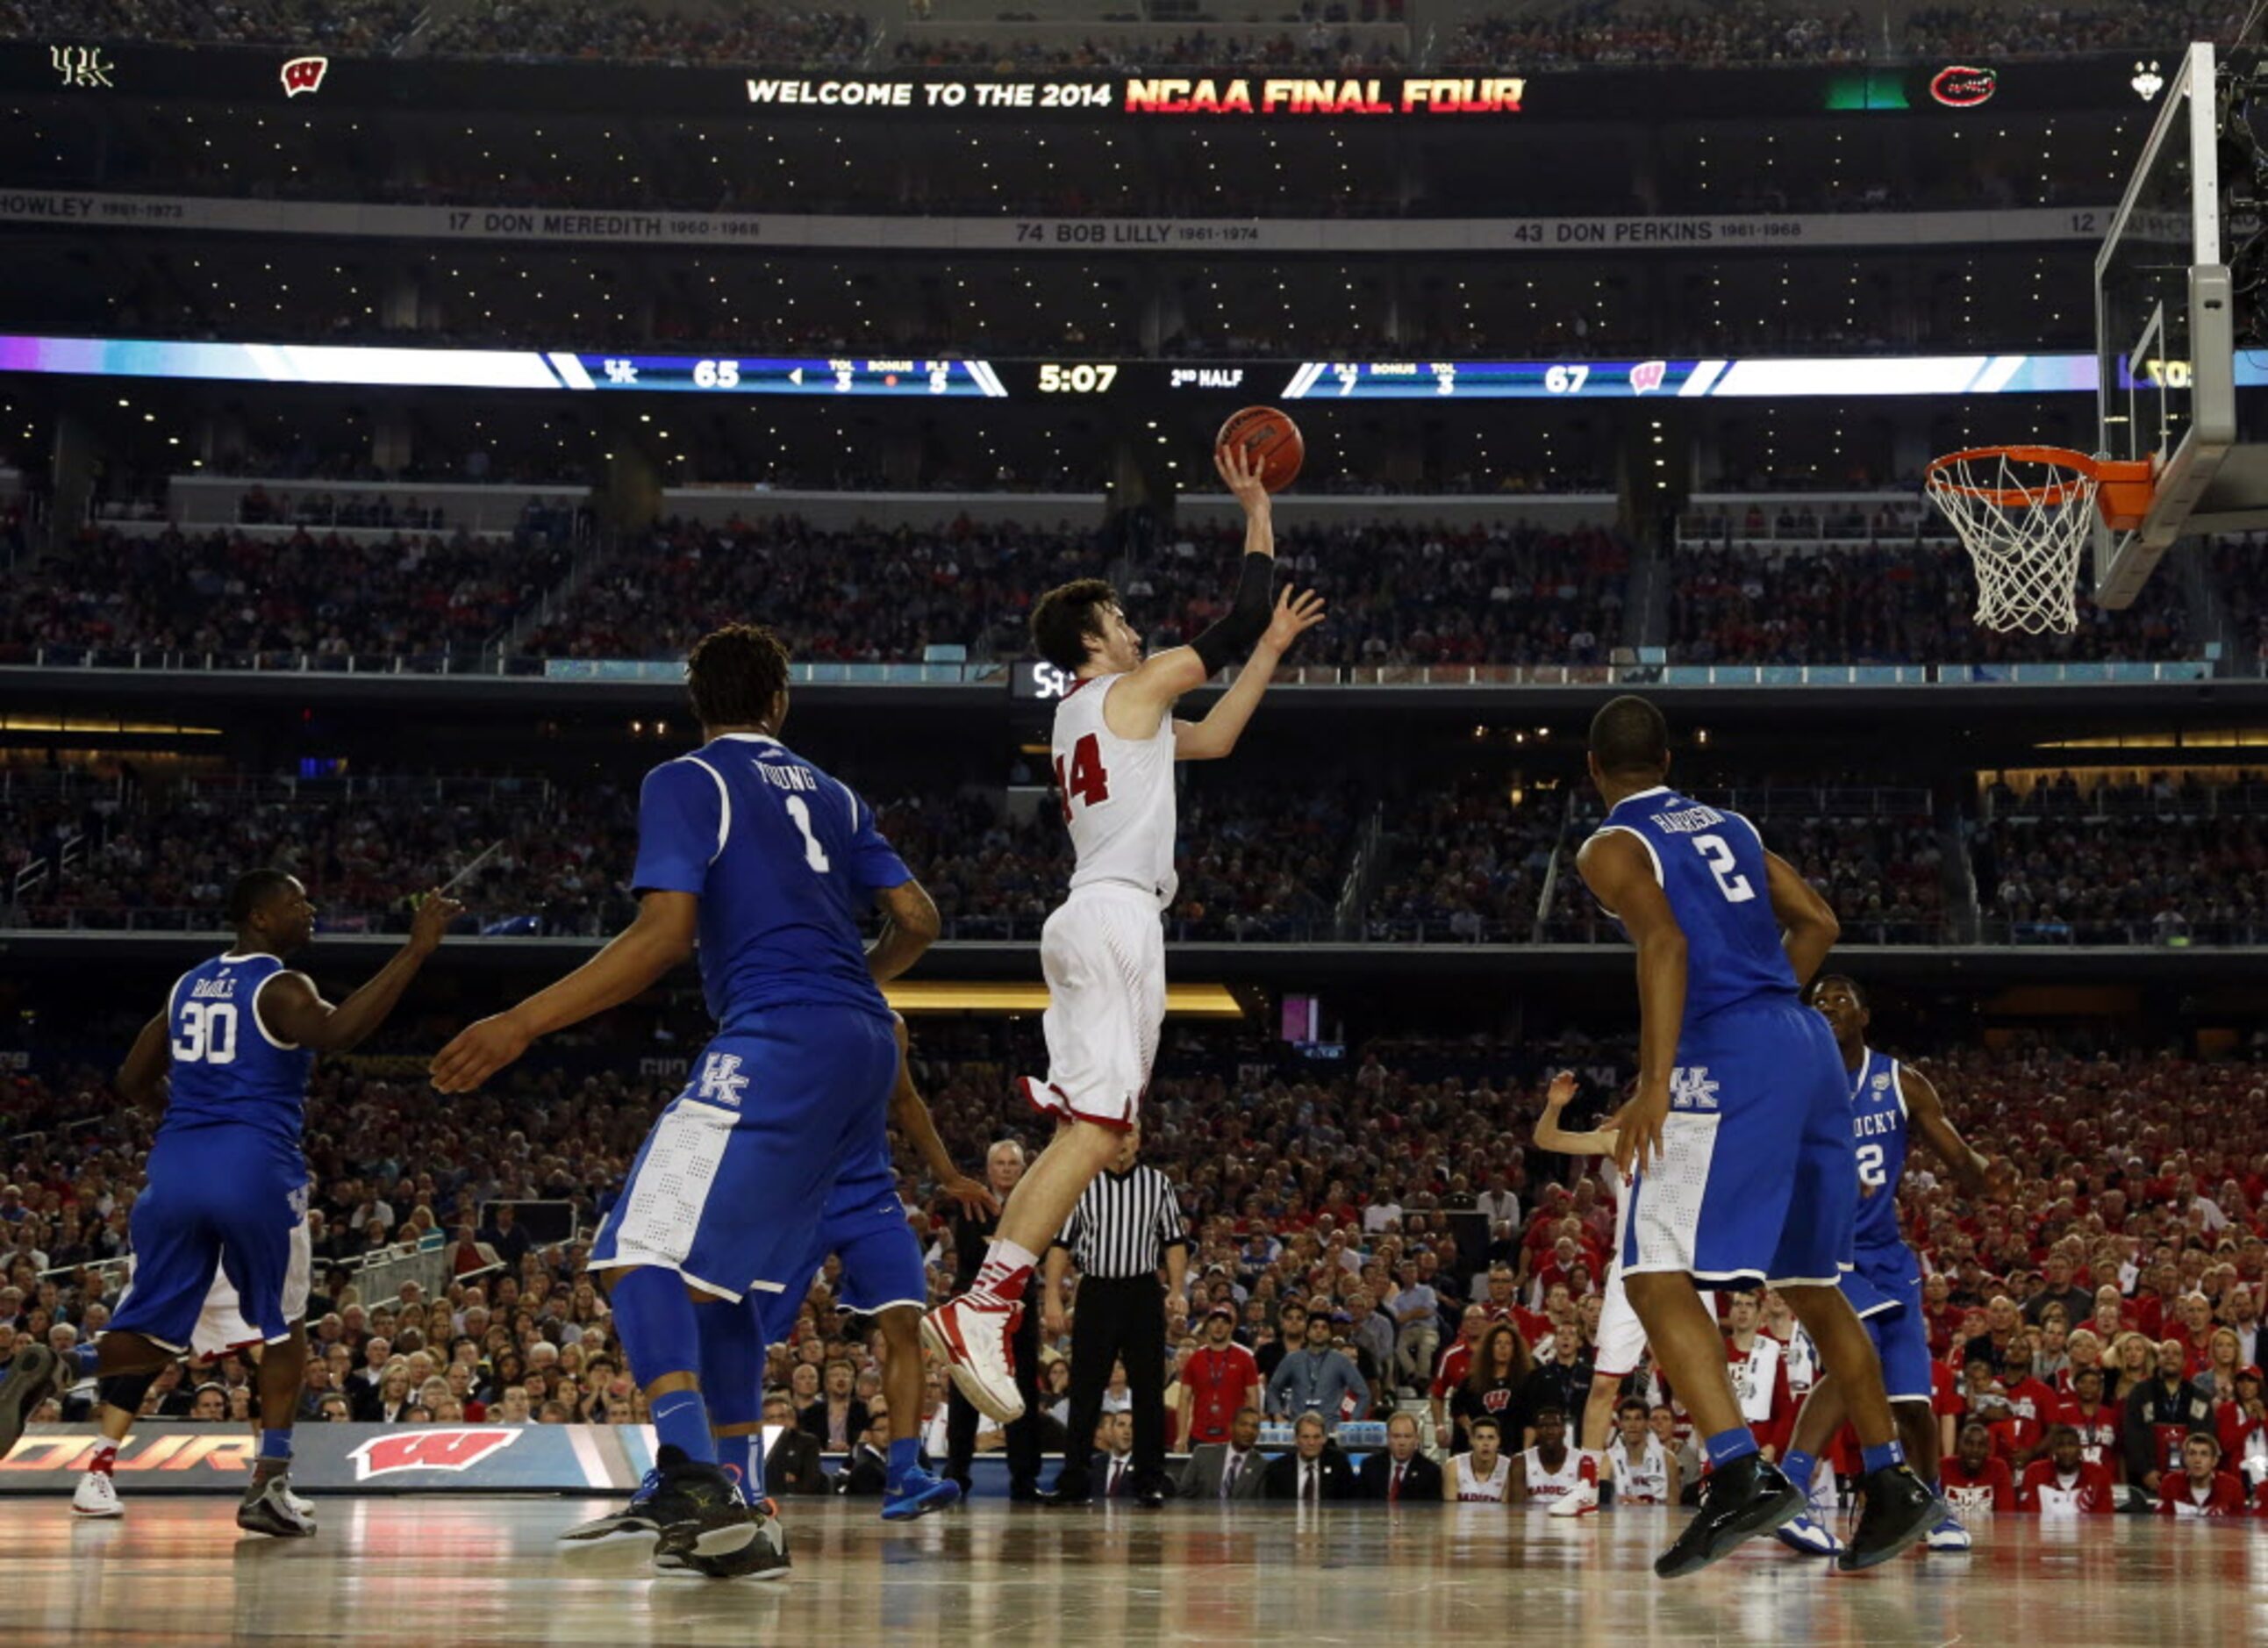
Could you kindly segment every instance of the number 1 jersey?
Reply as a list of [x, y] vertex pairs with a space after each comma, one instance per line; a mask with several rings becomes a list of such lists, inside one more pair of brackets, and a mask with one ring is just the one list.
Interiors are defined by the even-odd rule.
[[1600, 831], [1629, 832], [1643, 844], [1688, 946], [1686, 1025], [1732, 1005], [1764, 998], [1794, 996], [1798, 988], [1769, 899], [1764, 846], [1753, 824], [1742, 816], [1708, 807], [1663, 786], [1626, 797], [1611, 810]]
[[1155, 898], [1160, 910], [1169, 905], [1178, 885], [1174, 858], [1177, 826], [1174, 784], [1174, 732], [1171, 710], [1162, 711], [1156, 732], [1141, 739], [1123, 739], [1109, 729], [1103, 713], [1107, 696], [1124, 676], [1114, 675], [1079, 681], [1056, 708], [1052, 736], [1053, 771], [1076, 856], [1071, 890], [1101, 883], [1129, 885]]

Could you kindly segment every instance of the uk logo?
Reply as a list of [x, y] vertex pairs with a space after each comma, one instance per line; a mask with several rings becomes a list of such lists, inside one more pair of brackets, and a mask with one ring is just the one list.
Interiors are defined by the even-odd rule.
[[736, 1108], [740, 1106], [742, 1094], [750, 1079], [737, 1073], [742, 1061], [740, 1054], [711, 1053], [706, 1059], [697, 1088], [697, 1097], [703, 1102]]
[[1672, 1109], [1691, 1112], [1716, 1112], [1720, 1108], [1717, 1097], [1720, 1084], [1711, 1079], [1706, 1067], [1679, 1067], [1673, 1069], [1671, 1087]]
[[58, 72], [64, 89], [114, 89], [114, 63], [107, 60], [101, 47], [55, 45], [50, 48], [51, 66]]
[[365, 1481], [391, 1473], [409, 1470], [439, 1470], [460, 1474], [506, 1449], [522, 1434], [512, 1428], [446, 1429], [428, 1428], [386, 1435], [364, 1442], [351, 1452], [357, 1481]]
[[288, 99], [319, 91], [328, 70], [328, 56], [312, 55], [296, 58], [284, 63], [281, 69], [281, 80]]
[[1640, 395], [1660, 389], [1666, 379], [1667, 363], [1661, 360], [1652, 360], [1636, 364], [1629, 371], [1629, 381], [1633, 393]]

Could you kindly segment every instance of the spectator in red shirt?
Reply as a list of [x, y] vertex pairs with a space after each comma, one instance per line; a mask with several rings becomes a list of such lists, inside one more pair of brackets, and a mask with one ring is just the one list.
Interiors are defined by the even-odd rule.
[[1977, 1513], [2013, 1511], [2015, 1501], [2014, 1476], [2007, 1461], [1994, 1453], [1991, 1431], [1982, 1420], [1970, 1419], [1962, 1424], [1954, 1452], [1941, 1462], [1943, 1495], [1956, 1514], [1965, 1519]]
[[2120, 1334], [2137, 1327], [2126, 1302], [2116, 1284], [2107, 1283], [2096, 1289], [2092, 1315], [2079, 1325], [2091, 1332], [2106, 1345], [2114, 1342]]
[[1482, 1305], [1468, 1305], [1462, 1315], [1459, 1336], [1441, 1353], [1429, 1392], [1429, 1404], [1438, 1446], [1449, 1447], [1453, 1435], [1447, 1405], [1454, 1391], [1469, 1374], [1471, 1356], [1479, 1339], [1492, 1323], [1489, 1313]]
[[2099, 1368], [2074, 1368], [2072, 1391], [2058, 1400], [2052, 1411], [2054, 1425], [2073, 1429], [2078, 1436], [2083, 1458], [2088, 1462], [2102, 1464], [2116, 1476], [2124, 1467], [2120, 1432], [2122, 1410], [2104, 1394], [2104, 1376]]
[[2159, 1514], [2188, 1518], [2213, 1518], [2243, 1514], [2246, 1497], [2236, 1477], [2220, 1468], [2221, 1454], [2218, 1442], [2209, 1434], [2195, 1433], [2185, 1437], [2182, 1445], [2182, 1470], [2178, 1474], [2169, 1474], [2161, 1486], [2158, 1507]]
[[1260, 1408], [1265, 1390], [1256, 1359], [1248, 1349], [1234, 1341], [1235, 1313], [1227, 1306], [1218, 1306], [1208, 1312], [1204, 1341], [1189, 1357], [1179, 1379], [1182, 1393], [1179, 1431], [1188, 1447], [1228, 1441], [1236, 1413], [1242, 1408]]
[[2116, 1491], [2109, 1467], [2086, 1458], [2080, 1431], [2068, 1424], [2058, 1424], [2049, 1433], [2047, 1455], [2026, 1467], [2018, 1492], [2017, 1509], [2051, 1519], [2111, 1513]]
[[2182, 1344], [2187, 1355], [2186, 1374], [2194, 1378], [2204, 1363], [2207, 1341], [2214, 1327], [2210, 1303], [2202, 1293], [2193, 1292], [2182, 1295], [2176, 1304], [2173, 1319], [2164, 1330], [2164, 1338]]
[[2268, 1383], [2258, 1367], [2245, 1366], [2235, 1375], [2235, 1399], [2217, 1408], [2216, 1429], [2227, 1465], [2252, 1482], [2268, 1481]]
[[2046, 1432], [2058, 1400], [2051, 1386], [2028, 1373], [2015, 1378], [2007, 1386], [2007, 1415], [1993, 1426], [1996, 1450], [2019, 1472], [2043, 1455], [2046, 1450]]

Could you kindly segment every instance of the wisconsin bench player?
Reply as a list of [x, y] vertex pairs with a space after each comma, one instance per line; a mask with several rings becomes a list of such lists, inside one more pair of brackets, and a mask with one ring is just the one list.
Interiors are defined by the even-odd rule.
[[[1051, 1001], [1042, 1020], [1050, 1067], [1045, 1080], [1023, 1079], [1025, 1097], [1059, 1122], [1055, 1139], [1013, 1189], [973, 1286], [924, 1319], [923, 1335], [973, 1406], [1004, 1424], [1022, 1415], [1009, 1341], [1036, 1259], [1056, 1238], [1084, 1190], [1108, 1164], [1147, 1084], [1164, 1013], [1165, 976], [1161, 913], [1174, 895], [1175, 760], [1219, 759], [1234, 748], [1286, 649], [1325, 615], [1320, 596], [1284, 589], [1270, 604], [1275, 553], [1269, 496], [1242, 451], [1223, 447], [1215, 462], [1247, 519], [1243, 566], [1231, 610], [1189, 644], [1145, 658], [1141, 639], [1108, 582], [1084, 579], [1048, 592], [1034, 607], [1030, 624], [1039, 652], [1077, 680], [1056, 712], [1052, 743], [1056, 782], [1077, 856], [1068, 898], [1044, 925], [1041, 952]], [[1175, 720], [1173, 705], [1248, 648], [1245, 668], [1202, 721]]]

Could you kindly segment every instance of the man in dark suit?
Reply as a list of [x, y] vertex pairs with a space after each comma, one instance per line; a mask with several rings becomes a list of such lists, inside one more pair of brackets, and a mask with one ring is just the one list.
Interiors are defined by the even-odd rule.
[[1352, 1464], [1331, 1442], [1320, 1415], [1312, 1411], [1302, 1415], [1295, 1426], [1295, 1450], [1274, 1460], [1265, 1474], [1266, 1498], [1313, 1504], [1353, 1499], [1358, 1486]]
[[833, 1483], [836, 1493], [855, 1497], [880, 1497], [885, 1492], [887, 1480], [887, 1448], [890, 1441], [887, 1408], [880, 1405], [871, 1413], [869, 1427], [852, 1450], [844, 1469], [836, 1474]]
[[1201, 1444], [1192, 1452], [1175, 1483], [1175, 1495], [1185, 1499], [1220, 1502], [1257, 1501], [1263, 1497], [1267, 1463], [1256, 1450], [1261, 1420], [1257, 1410], [1247, 1406], [1233, 1415], [1229, 1442]]
[[1366, 1500], [1399, 1504], [1439, 1504], [1442, 1498], [1441, 1467], [1419, 1452], [1419, 1429], [1411, 1415], [1397, 1412], [1388, 1422], [1388, 1447], [1384, 1453], [1373, 1453], [1364, 1461], [1359, 1472], [1359, 1497]]
[[1122, 1411], [1104, 1415], [1098, 1428], [1098, 1437], [1106, 1445], [1093, 1455], [1088, 1471], [1098, 1497], [1132, 1500], [1140, 1490], [1134, 1467], [1132, 1417], [1130, 1412]]
[[797, 1427], [794, 1408], [784, 1393], [775, 1393], [765, 1399], [762, 1419], [770, 1439], [766, 1445], [762, 1467], [764, 1491], [773, 1497], [828, 1492], [829, 1484], [817, 1441]]

